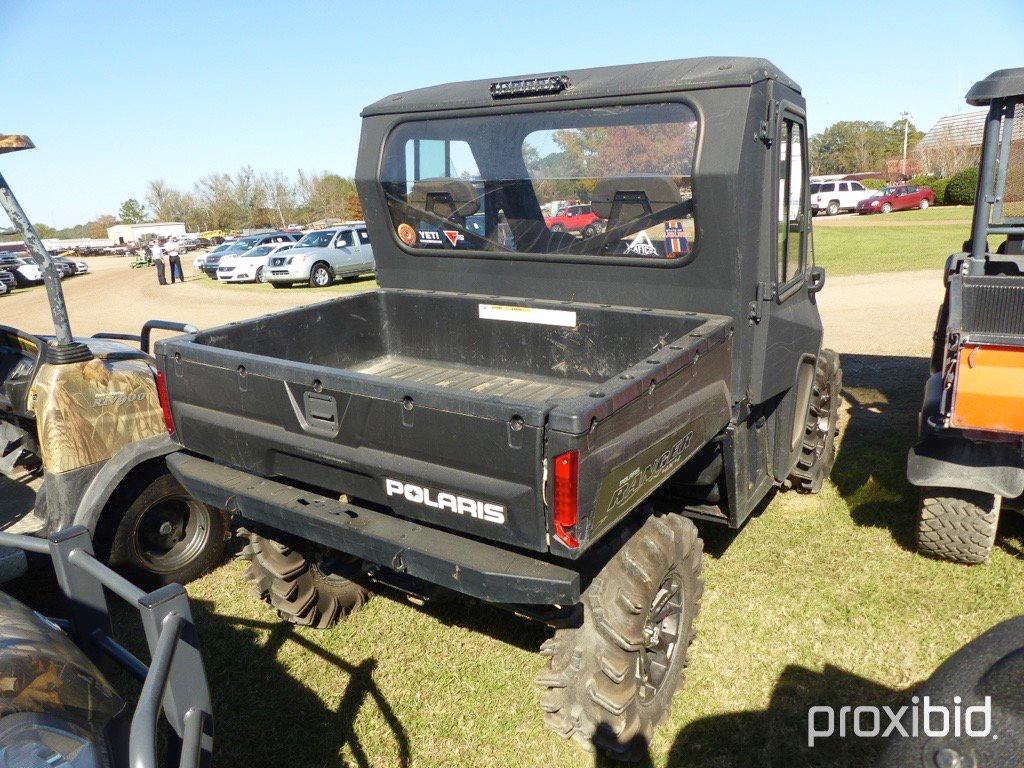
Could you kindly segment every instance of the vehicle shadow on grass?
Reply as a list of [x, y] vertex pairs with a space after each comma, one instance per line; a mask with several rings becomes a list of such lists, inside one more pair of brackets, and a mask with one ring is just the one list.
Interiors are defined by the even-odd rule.
[[[641, 740], [634, 745], [640, 758], [634, 765], [646, 768], [664, 764], [668, 768], [681, 768], [715, 766], [777, 768], [797, 768], [803, 766], [827, 766], [831, 768], [862, 768], [873, 764], [886, 742], [881, 738], [858, 738], [849, 733], [853, 723], [847, 719], [847, 737], [834, 736], [815, 740], [814, 747], [808, 746], [808, 718], [811, 707], [828, 706], [838, 713], [842, 706], [894, 706], [907, 694], [832, 666], [817, 671], [791, 664], [778, 678], [767, 706], [763, 709], [716, 715], [694, 721], [678, 731], [664, 760], [653, 758], [647, 744]], [[594, 764], [600, 768], [624, 765], [598, 755]], [[815, 728], [820, 731], [827, 730], [826, 715], [815, 716]]]
[[[925, 383], [930, 373], [929, 360], [922, 357], [846, 354], [841, 356], [844, 380], [843, 394], [848, 417], [831, 478], [840, 494], [849, 506], [853, 520], [860, 525], [888, 528], [899, 546], [915, 552], [916, 518], [919, 491], [906, 480], [907, 452], [917, 440], [917, 420]], [[1013, 556], [1024, 559], [1024, 517], [1005, 513], [1001, 518], [997, 545]]]
[[907, 550], [914, 550], [916, 491], [906, 480], [906, 459], [908, 450], [916, 440], [917, 414], [929, 369], [928, 358], [861, 354], [843, 354], [842, 359], [845, 407], [848, 417], [831, 477], [839, 493], [849, 506], [853, 520], [860, 525], [888, 528], [899, 545]]
[[[413, 762], [408, 733], [372, 677], [377, 663], [373, 657], [352, 663], [325, 649], [290, 623], [218, 615], [207, 601], [193, 599], [193, 611], [203, 645], [203, 653], [213, 701], [215, 730], [214, 765], [307, 766], [353, 765], [365, 768], [381, 763], [367, 754], [356, 732], [356, 719], [369, 706], [394, 741], [395, 765], [405, 768]], [[318, 694], [296, 679], [279, 656], [289, 643], [317, 658], [315, 663], [324, 665], [322, 674], [336, 677], [342, 690], [337, 706], [332, 709]], [[348, 754], [342, 757], [345, 746]]]
[[[791, 664], [778, 678], [767, 707], [763, 709], [718, 715], [695, 721], [677, 732], [665, 764], [674, 768], [699, 765], [762, 766], [766, 768], [794, 768], [798, 766], [828, 766], [832, 768], [860, 768], [873, 764], [884, 744], [884, 738], [833, 737], [818, 740], [813, 747], [808, 746], [809, 711], [812, 707], [827, 706], [838, 712], [843, 707], [896, 705], [906, 694], [835, 667], [827, 666], [820, 672]], [[825, 723], [816, 717], [815, 726], [823, 731]], [[853, 727], [847, 722], [847, 731]]]

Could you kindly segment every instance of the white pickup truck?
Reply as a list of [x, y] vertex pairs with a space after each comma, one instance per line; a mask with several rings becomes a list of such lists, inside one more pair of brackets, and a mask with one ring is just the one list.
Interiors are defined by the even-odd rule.
[[833, 181], [812, 182], [810, 186], [812, 214], [817, 214], [823, 211], [828, 215], [832, 216], [844, 211], [855, 211], [858, 203], [874, 194], [873, 190], [866, 188], [861, 182], [853, 180], [831, 180]]

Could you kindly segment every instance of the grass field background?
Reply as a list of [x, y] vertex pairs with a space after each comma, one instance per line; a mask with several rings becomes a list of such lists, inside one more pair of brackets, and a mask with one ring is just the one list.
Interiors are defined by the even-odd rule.
[[[903, 475], [927, 361], [920, 358], [846, 354], [843, 432], [833, 478], [820, 495], [779, 494], [738, 533], [699, 523], [706, 545], [706, 590], [688, 679], [675, 699], [671, 715], [650, 746], [649, 765], [709, 767], [868, 766], [882, 744], [874, 739], [827, 740], [811, 750], [806, 747], [806, 719], [809, 706], [891, 704], [962, 644], [1024, 607], [1024, 518], [1005, 514], [991, 564], [973, 569], [927, 559], [913, 553], [915, 495]], [[545, 666], [537, 651], [550, 630], [470, 600], [420, 608], [397, 596], [379, 596], [344, 623], [322, 633], [285, 624], [249, 594], [242, 563], [233, 560], [190, 586], [215, 706], [216, 765], [258, 768], [349, 766], [591, 767], [596, 760], [543, 728], [533, 679]], [[938, 267], [968, 234], [969, 222], [964, 210], [936, 209], [885, 216], [815, 220], [818, 261], [835, 274]], [[34, 586], [14, 583], [13, 593], [34, 602]]]
[[941, 270], [948, 256], [959, 251], [970, 235], [971, 207], [956, 206], [862, 216], [814, 217], [815, 263], [825, 267], [829, 274], [837, 275], [932, 269]]

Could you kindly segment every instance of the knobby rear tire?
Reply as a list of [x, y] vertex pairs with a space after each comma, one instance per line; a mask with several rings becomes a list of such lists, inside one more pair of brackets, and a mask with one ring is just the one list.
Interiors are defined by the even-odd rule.
[[[692, 521], [676, 513], [651, 516], [630, 536], [589, 585], [582, 596], [580, 625], [557, 629], [555, 635], [541, 646], [541, 653], [550, 658], [547, 668], [535, 680], [543, 690], [540, 703], [546, 725], [564, 738], [571, 738], [588, 751], [599, 750], [619, 760], [632, 760], [641, 757], [656, 727], [668, 716], [673, 695], [683, 679], [703, 589], [701, 576], [703, 544]], [[642, 654], [648, 653], [650, 611], [669, 579], [680, 587], [681, 605], [674, 631], [676, 641], [657, 689], [646, 687], [641, 676]]]
[[329, 628], [363, 606], [370, 597], [369, 591], [352, 579], [360, 575], [357, 561], [338, 554], [331, 562], [330, 572], [326, 572], [318, 563], [314, 546], [306, 542], [278, 533], [240, 529], [238, 534], [249, 540], [241, 553], [250, 563], [245, 575], [252, 584], [252, 594], [275, 610], [280, 618], [291, 623], [322, 629]]

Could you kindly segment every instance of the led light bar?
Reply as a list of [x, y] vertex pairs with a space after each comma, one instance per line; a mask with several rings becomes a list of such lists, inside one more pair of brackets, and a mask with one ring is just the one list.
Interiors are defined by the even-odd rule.
[[493, 99], [541, 95], [556, 94], [567, 88], [571, 84], [567, 75], [494, 82], [490, 87], [491, 94]]

